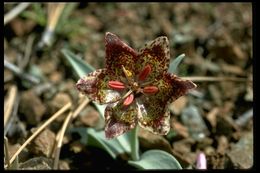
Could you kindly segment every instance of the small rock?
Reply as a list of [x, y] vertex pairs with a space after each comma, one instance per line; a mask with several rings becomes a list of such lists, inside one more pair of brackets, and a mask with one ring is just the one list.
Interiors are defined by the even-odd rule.
[[173, 149], [179, 153], [183, 154], [188, 153], [192, 152], [191, 151], [192, 144], [193, 145], [194, 145], [196, 141], [194, 139], [190, 138], [187, 138], [185, 139], [173, 142]]
[[189, 136], [188, 128], [183, 125], [179, 122], [175, 120], [175, 122], [173, 119], [172, 124], [173, 130], [178, 134], [176, 135], [182, 138], [188, 138]]
[[19, 168], [23, 170], [50, 170], [52, 169], [53, 161], [53, 160], [48, 158], [42, 157], [35, 157], [37, 158], [33, 158], [21, 164], [20, 164]]
[[[9, 155], [10, 158], [16, 153], [21, 146], [21, 145], [17, 143], [18, 144], [10, 145], [10, 144], [8, 145]], [[29, 155], [29, 153], [27, 149], [25, 149], [20, 152], [22, 153], [19, 153], [19, 161], [22, 162], [26, 161], [28, 159]]]
[[50, 74], [50, 80], [52, 83], [56, 83], [56, 84], [60, 82], [61, 82], [62, 78], [63, 77], [61, 72], [57, 71], [54, 71], [54, 72]]
[[103, 24], [99, 19], [100, 18], [98, 18], [93, 15], [86, 15], [84, 18], [86, 19], [84, 20], [87, 26], [88, 26], [94, 29], [94, 30], [98, 30], [102, 28]]
[[61, 108], [69, 102], [71, 102], [70, 96], [66, 93], [60, 92], [62, 93], [57, 93], [52, 101], [52, 105], [56, 108], [59, 109]]
[[84, 109], [80, 115], [80, 121], [85, 125], [91, 127], [95, 127], [97, 124], [99, 120], [99, 114], [93, 107], [89, 106], [85, 109]]
[[56, 61], [47, 59], [48, 60], [41, 61], [39, 65], [40, 68], [45, 75], [48, 75], [55, 71], [56, 71], [57, 67], [57, 65]]
[[[56, 137], [54, 133], [50, 130], [48, 129], [46, 129], [40, 133], [28, 146], [29, 146], [28, 149], [29, 150], [33, 153], [38, 156], [44, 156], [49, 157], [51, 155], [55, 142], [55, 137]], [[32, 129], [33, 132], [37, 130], [36, 129]]]
[[217, 152], [218, 152], [224, 155], [226, 153], [228, 146], [229, 148], [229, 143], [227, 137], [223, 135], [221, 135], [218, 139], [218, 143]]
[[[48, 105], [50, 108], [50, 114], [52, 114], [58, 111], [59, 110], [65, 105], [70, 102], [71, 102], [71, 98], [70, 97], [67, 93], [62, 92], [58, 92], [60, 93], [57, 93], [51, 101], [51, 102], [48, 103]], [[61, 116], [56, 119], [58, 122], [63, 121], [65, 117], [63, 116]]]
[[214, 108], [208, 113], [206, 117], [207, 117], [207, 119], [210, 123], [214, 130], [216, 128], [217, 120], [217, 114], [219, 113], [219, 109], [220, 108], [216, 107]]
[[176, 102], [171, 103], [169, 107], [170, 111], [173, 111], [171, 112], [175, 115], [179, 115], [186, 106], [188, 101], [187, 97], [183, 96], [179, 98], [175, 101]]
[[253, 149], [253, 136], [252, 132], [251, 132], [244, 134], [240, 140], [239, 141], [239, 142], [234, 145], [231, 145], [231, 149], [227, 154], [230, 159], [235, 167], [241, 169], [248, 169], [252, 167], [253, 165], [253, 154], [254, 156]]
[[64, 160], [59, 160], [59, 169], [62, 170], [70, 170], [70, 167], [68, 161]]
[[219, 153], [212, 153], [214, 154], [207, 155], [207, 165], [208, 169], [224, 169], [228, 167], [229, 159], [225, 156], [227, 155], [223, 155]]
[[234, 131], [239, 131], [239, 130], [236, 126], [235, 122], [229, 117], [225, 116], [217, 116], [217, 117], [216, 134], [219, 135], [225, 135], [229, 139], [234, 136], [233, 135]]
[[77, 154], [78, 153], [82, 152], [84, 150], [85, 146], [86, 145], [84, 145], [79, 141], [75, 141], [71, 143], [70, 146], [70, 150]]
[[167, 140], [162, 136], [158, 135], [156, 135], [148, 131], [141, 128], [139, 128], [138, 135], [140, 143], [141, 146], [147, 149], [160, 149], [170, 153], [172, 153], [171, 149], [172, 150], [171, 146]]
[[31, 125], [36, 125], [41, 121], [42, 117], [46, 111], [46, 107], [42, 102], [40, 98], [31, 90], [22, 92], [20, 104], [19, 111], [24, 114], [26, 118], [28, 123]]
[[203, 119], [200, 114], [198, 108], [192, 105], [190, 105], [190, 106], [184, 109], [181, 115], [181, 119], [184, 125], [188, 127], [190, 135], [196, 140], [198, 140], [198, 141], [206, 137], [209, 133], [208, 129]]
[[18, 37], [22, 37], [24, 35], [28, 33], [31, 33], [32, 29], [35, 27], [36, 23], [35, 21], [31, 20], [24, 20], [17, 17], [18, 18], [14, 18], [10, 23], [11, 26], [13, 30]]

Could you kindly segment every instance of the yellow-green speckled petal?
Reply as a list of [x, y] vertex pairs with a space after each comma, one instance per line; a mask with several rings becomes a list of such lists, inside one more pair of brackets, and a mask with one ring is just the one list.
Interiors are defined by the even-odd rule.
[[122, 41], [115, 35], [109, 32], [107, 32], [105, 38], [106, 58], [106, 67], [108, 71], [110, 76], [120, 76], [125, 77], [124, 73], [122, 69], [122, 64], [125, 68], [125, 69], [132, 73], [135, 71], [135, 65], [137, 57], [137, 52]]
[[107, 139], [111, 139], [120, 135], [132, 129], [136, 126], [137, 122], [137, 116], [138, 110], [135, 102], [134, 102], [128, 106], [124, 106], [122, 103], [122, 100], [118, 101], [120, 102], [116, 102], [108, 105], [105, 110], [105, 120], [106, 124], [105, 129], [105, 134]]
[[128, 90], [124, 89], [120, 91], [114, 90], [112, 90], [108, 85], [108, 81], [115, 80], [120, 80], [115, 76], [109, 76], [107, 70], [105, 69], [99, 69], [95, 71], [91, 73], [90, 73], [79, 80], [76, 85], [77, 89], [82, 93], [86, 95], [92, 100], [98, 102], [96, 103], [104, 104], [108, 103], [113, 102], [121, 98], [121, 96]]
[[195, 88], [197, 86], [189, 80], [183, 80], [175, 75], [166, 73], [160, 80], [155, 80], [152, 85], [158, 87], [158, 92], [154, 94], [144, 94], [137, 98], [136, 99], [137, 104], [139, 111], [138, 118], [138, 122], [140, 126], [156, 134], [167, 134], [170, 128], [169, 122], [170, 118], [168, 107], [169, 103], [174, 101], [181, 96], [187, 93], [191, 89]]
[[161, 36], [150, 42], [146, 44], [144, 48], [143, 48], [139, 51], [138, 58], [136, 64], [137, 73], [136, 75], [141, 72], [146, 65], [150, 65], [151, 69], [151, 72], [146, 79], [146, 81], [150, 81], [156, 78], [161, 78], [163, 73], [167, 72], [169, 65], [170, 59], [169, 42], [166, 36]]

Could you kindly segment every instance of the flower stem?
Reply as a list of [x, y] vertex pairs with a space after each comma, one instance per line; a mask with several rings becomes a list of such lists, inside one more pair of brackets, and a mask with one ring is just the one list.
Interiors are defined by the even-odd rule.
[[138, 126], [136, 126], [133, 130], [133, 134], [131, 142], [131, 156], [133, 161], [135, 161], [139, 160], [139, 145], [138, 134], [137, 136], [138, 132]]

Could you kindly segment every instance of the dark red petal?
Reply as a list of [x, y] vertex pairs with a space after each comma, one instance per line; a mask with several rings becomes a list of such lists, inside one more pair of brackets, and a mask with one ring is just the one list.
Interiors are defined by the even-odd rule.
[[161, 79], [151, 84], [158, 87], [158, 92], [155, 94], [146, 95], [142, 95], [136, 99], [137, 105], [139, 109], [138, 119], [139, 125], [148, 130], [157, 134], [164, 134], [168, 132], [170, 127], [169, 126], [169, 122], [170, 116], [168, 110], [168, 104], [185, 94], [191, 89], [195, 88], [197, 86], [192, 82], [187, 80], [183, 80], [175, 75], [169, 74], [168, 73], [163, 75]]
[[135, 64], [137, 57], [137, 52], [122, 41], [115, 35], [109, 32], [107, 32], [105, 38], [106, 58], [106, 67], [109, 72], [109, 75], [113, 75], [120, 76], [126, 77], [125, 76], [122, 69], [122, 65], [128, 70], [131, 72], [135, 72]]
[[141, 49], [138, 55], [138, 58], [136, 63], [137, 69], [140, 73], [144, 67], [148, 64], [152, 67], [152, 71], [149, 75], [146, 80], [150, 81], [156, 78], [161, 78], [162, 74], [168, 70], [170, 59], [169, 42], [167, 38], [168, 37], [161, 36], [163, 37], [159, 37], [145, 45], [146, 46], [142, 49]]
[[139, 111], [138, 112], [138, 124], [143, 128], [155, 134], [165, 135], [169, 132], [170, 128], [170, 114], [168, 109], [167, 106], [160, 105], [156, 100], [149, 99], [149, 97], [148, 97], [145, 99], [141, 98], [137, 99], [137, 103]]
[[106, 122], [105, 129], [105, 135], [107, 139], [111, 139], [123, 134], [124, 133], [134, 128], [136, 128], [135, 127], [137, 123], [137, 108], [135, 104], [129, 105], [131, 106], [126, 107], [122, 105], [122, 102], [115, 102], [117, 103], [110, 104], [106, 107], [105, 114], [105, 124]]
[[105, 104], [111, 102], [112, 102], [121, 98], [121, 94], [125, 94], [123, 92], [119, 92], [111, 89], [111, 88], [108, 87], [107, 83], [112, 80], [117, 80], [114, 78], [112, 78], [108, 75], [106, 70], [104, 69], [100, 69], [88, 74], [77, 81], [76, 87], [81, 93], [86, 95], [91, 99], [101, 104]]

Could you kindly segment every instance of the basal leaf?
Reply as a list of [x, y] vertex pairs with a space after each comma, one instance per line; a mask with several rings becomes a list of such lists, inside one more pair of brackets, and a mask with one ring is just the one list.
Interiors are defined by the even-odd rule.
[[168, 70], [169, 73], [173, 73], [176, 74], [177, 73], [177, 69], [180, 63], [183, 59], [185, 56], [185, 54], [182, 54], [180, 55], [170, 63], [170, 66]]
[[76, 72], [79, 77], [82, 77], [91, 72], [95, 70], [95, 68], [85, 62], [76, 55], [70, 51], [65, 49], [62, 49], [62, 52], [68, 61], [69, 61], [73, 68]]
[[[72, 66], [74, 70], [75, 70], [79, 78], [84, 76], [89, 73], [95, 70], [95, 68], [85, 62], [76, 55], [70, 51], [66, 49], [62, 49], [62, 53], [63, 53], [65, 57], [69, 62]], [[94, 101], [93, 103], [98, 110], [100, 114], [100, 116], [101, 114], [103, 119], [104, 117], [104, 111], [106, 106], [97, 104]]]
[[142, 154], [140, 160], [136, 161], [128, 161], [129, 164], [140, 169], [151, 169], [155, 170], [170, 169], [182, 169], [181, 165], [179, 163], [173, 156], [166, 152], [161, 150], [149, 150]]

